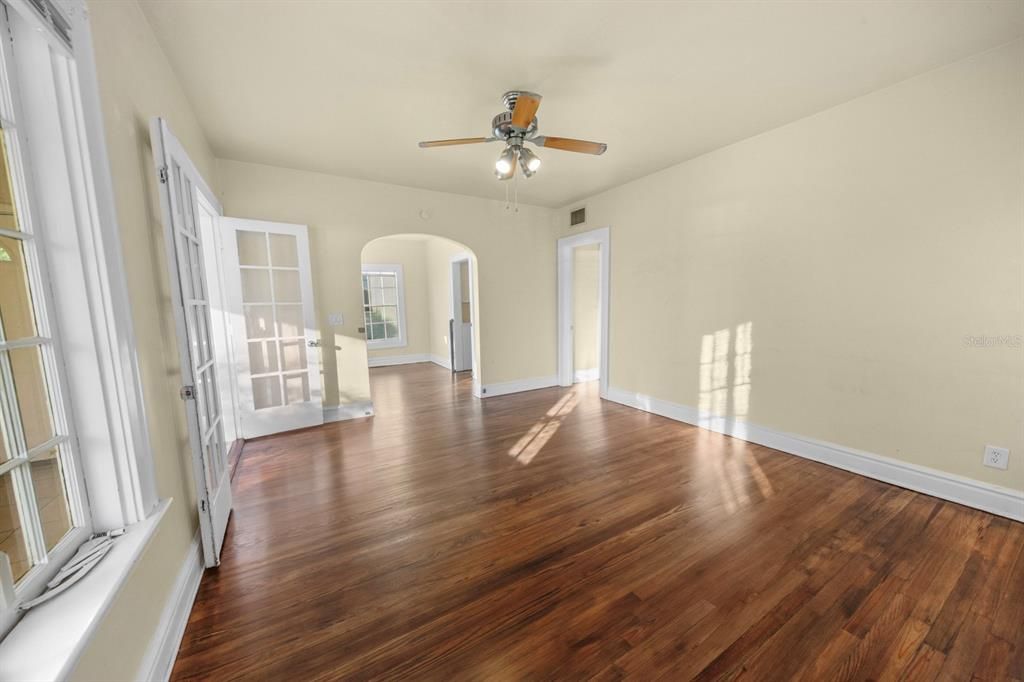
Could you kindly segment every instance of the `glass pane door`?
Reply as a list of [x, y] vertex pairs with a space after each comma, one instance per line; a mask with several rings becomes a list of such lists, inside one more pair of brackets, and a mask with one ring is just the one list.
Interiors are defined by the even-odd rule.
[[241, 281], [241, 291], [254, 409], [262, 410], [311, 400], [305, 330], [296, 236], [239, 230], [236, 234]]

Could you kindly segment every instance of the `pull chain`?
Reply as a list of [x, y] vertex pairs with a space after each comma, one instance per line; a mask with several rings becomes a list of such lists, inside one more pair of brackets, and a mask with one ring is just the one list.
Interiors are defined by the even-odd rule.
[[514, 187], [514, 212], [517, 213], [519, 212], [518, 196], [518, 175], [513, 177]]

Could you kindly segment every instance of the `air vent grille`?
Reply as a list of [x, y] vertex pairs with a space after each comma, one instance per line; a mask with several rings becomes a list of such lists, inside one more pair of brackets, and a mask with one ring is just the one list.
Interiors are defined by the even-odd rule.
[[570, 217], [570, 226], [574, 226], [579, 225], [585, 223], [586, 219], [585, 206], [584, 208], [580, 208], [571, 212]]

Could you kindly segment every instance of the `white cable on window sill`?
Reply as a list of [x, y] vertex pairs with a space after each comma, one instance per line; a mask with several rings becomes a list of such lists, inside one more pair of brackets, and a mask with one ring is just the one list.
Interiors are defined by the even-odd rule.
[[38, 597], [19, 605], [19, 611], [27, 611], [34, 607], [44, 603], [64, 592], [85, 577], [113, 547], [115, 538], [124, 534], [125, 530], [122, 528], [95, 535], [80, 546], [74, 555], [58, 572], [54, 578], [47, 583], [47, 590]]

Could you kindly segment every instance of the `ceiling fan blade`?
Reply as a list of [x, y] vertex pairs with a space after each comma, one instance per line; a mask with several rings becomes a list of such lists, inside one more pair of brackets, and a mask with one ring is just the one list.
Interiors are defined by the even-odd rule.
[[495, 138], [481, 137], [474, 137], [470, 138], [460, 138], [426, 141], [422, 141], [417, 144], [422, 148], [427, 148], [460, 145], [482, 143], [493, 141]]
[[539, 107], [542, 98], [538, 94], [527, 92], [520, 92], [517, 97], [515, 106], [512, 113], [511, 122], [512, 126], [525, 130], [529, 127]]
[[543, 136], [538, 136], [528, 141], [540, 146], [574, 152], [596, 155], [601, 155], [607, 150], [607, 144], [570, 138]]

